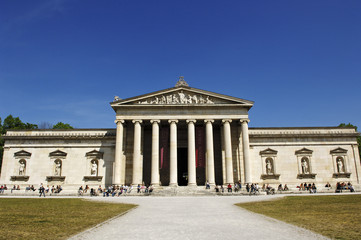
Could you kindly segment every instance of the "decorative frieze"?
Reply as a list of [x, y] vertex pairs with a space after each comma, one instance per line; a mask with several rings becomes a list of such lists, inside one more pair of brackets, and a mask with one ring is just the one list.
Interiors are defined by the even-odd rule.
[[214, 100], [208, 96], [200, 94], [194, 94], [188, 93], [181, 91], [177, 92], [168, 94], [164, 94], [160, 96], [155, 96], [144, 100], [138, 101], [138, 104], [157, 104], [161, 105], [170, 104], [214, 104]]

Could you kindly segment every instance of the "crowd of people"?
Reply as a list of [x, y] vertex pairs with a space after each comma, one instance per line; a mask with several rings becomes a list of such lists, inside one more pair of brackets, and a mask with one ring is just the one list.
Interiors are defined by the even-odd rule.
[[[311, 193], [317, 193], [317, 188], [315, 184], [316, 183], [308, 183], [304, 182], [306, 183], [302, 183], [298, 186], [296, 187], [300, 190], [298, 191], [309, 191]], [[325, 184], [328, 185], [329, 185], [329, 183]]]
[[354, 189], [351, 183], [349, 181], [347, 184], [344, 182], [337, 182], [336, 187], [336, 193], [341, 192], [344, 190], [349, 190], [350, 192], [354, 192]]
[[[241, 190], [242, 186], [241, 182], [240, 181], [236, 183], [235, 182], [233, 186], [230, 184], [229, 184], [226, 186], [227, 192], [239, 192]], [[225, 189], [223, 185], [216, 185], [215, 187], [215, 191], [217, 192], [221, 192], [224, 193]], [[206, 189], [210, 189], [210, 186], [208, 180], [206, 183]]]
[[[151, 194], [154, 189], [152, 185], [139, 184], [135, 187], [132, 185], [112, 185], [108, 187], [103, 188], [100, 184], [98, 188], [91, 188], [87, 185], [84, 187], [80, 186], [78, 190], [78, 195], [82, 196], [87, 193], [91, 196], [101, 196], [105, 197], [126, 195], [134, 191], [136, 191], [139, 195], [140, 193], [147, 194]], [[246, 183], [245, 188], [246, 192], [250, 194], [255, 194], [261, 191], [268, 193], [266, 194], [285, 191], [289, 191], [287, 184], [279, 184], [277, 188], [270, 186], [270, 184], [263, 184], [262, 188], [256, 183]], [[45, 186], [41, 183], [39, 187], [35, 189], [34, 185], [29, 185], [25, 187], [25, 192], [31, 191], [36, 192], [34, 191], [38, 190], [40, 195], [45, 197], [45, 194], [50, 194], [59, 193], [64, 189], [59, 185]], [[232, 185], [231, 184], [225, 185], [216, 185], [214, 189], [218, 193], [223, 193], [226, 191], [229, 193], [235, 192], [236, 193], [242, 191], [242, 184], [240, 180]], [[350, 182], [347, 183], [343, 182], [337, 182], [335, 190], [336, 193], [342, 192], [344, 190], [348, 190], [351, 192], [355, 192], [354, 188]], [[317, 188], [315, 183], [308, 183], [304, 182], [306, 183], [302, 183], [297, 187], [299, 191], [308, 191], [311, 193], [317, 193]], [[9, 188], [5, 185], [0, 185], [0, 194], [7, 190], [11, 190], [11, 193], [21, 190], [20, 185], [13, 185], [13, 187]], [[331, 183], [327, 182], [324, 187], [324, 189], [332, 189]], [[210, 189], [210, 184], [207, 180], [206, 184], [206, 189]]]
[[[90, 192], [89, 190], [89, 186], [88, 185], [84, 186], [86, 187], [80, 186], [78, 190], [78, 195], [81, 196], [83, 195], [89, 191], [90, 197], [91, 196], [96, 196], [103, 195], [103, 197], [107, 197], [112, 196], [112, 197], [130, 194], [131, 192], [135, 191], [133, 185], [120, 185], [122, 186], [116, 185], [112, 185], [106, 188], [102, 188], [100, 184], [97, 189], [93, 188], [90, 188]], [[150, 194], [152, 193], [154, 189], [152, 185], [146, 186], [148, 185], [142, 184], [143, 185], [138, 184], [136, 188], [137, 193], [141, 193]]]
[[[254, 193], [259, 193], [260, 189], [260, 187], [258, 183], [251, 183], [250, 185], [248, 182], [245, 186], [246, 192], [251, 194]], [[226, 186], [227, 192], [234, 192], [236, 193], [241, 191], [242, 187], [241, 181], [234, 183], [233, 188], [231, 184], [229, 184]], [[262, 188], [262, 191], [266, 192], [275, 191], [275, 189], [268, 184], [263, 184]], [[222, 185], [216, 185], [215, 187], [215, 191], [220, 193], [224, 193], [225, 191], [225, 187]], [[289, 189], [286, 183], [284, 186], [281, 184], [279, 184], [277, 190], [280, 191], [288, 191]], [[207, 189], [211, 188], [209, 186], [208, 180], [206, 183], [206, 189]]]

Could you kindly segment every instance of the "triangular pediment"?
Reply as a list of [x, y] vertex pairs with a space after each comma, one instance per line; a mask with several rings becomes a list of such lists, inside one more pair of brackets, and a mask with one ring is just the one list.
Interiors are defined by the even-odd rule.
[[339, 147], [340, 148], [337, 148], [333, 150], [330, 151], [330, 154], [342, 154], [347, 153], [347, 150]]
[[295, 153], [296, 155], [307, 154], [311, 155], [313, 152], [312, 150], [306, 148], [302, 148], [302, 149], [296, 151]]
[[91, 157], [102, 158], [103, 156], [103, 152], [97, 151], [98, 150], [94, 150], [86, 153], [86, 157]]
[[278, 151], [274, 150], [270, 148], [268, 148], [262, 151], [260, 151], [260, 155], [277, 155]]
[[207, 91], [186, 86], [180, 86], [171, 88], [147, 94], [125, 99], [120, 99], [118, 98], [110, 104], [113, 108], [118, 106], [125, 105], [215, 105], [234, 104], [243, 105], [249, 107], [253, 107], [253, 102], [251, 101], [225, 95]]
[[67, 153], [64, 152], [59, 150], [55, 150], [57, 151], [54, 151], [50, 153], [49, 154], [50, 157], [62, 157], [60, 156], [64, 157], [67, 156]]
[[31, 155], [32, 154], [24, 150], [20, 150], [22, 151], [19, 151], [15, 153], [14, 154], [15, 157], [30, 157]]

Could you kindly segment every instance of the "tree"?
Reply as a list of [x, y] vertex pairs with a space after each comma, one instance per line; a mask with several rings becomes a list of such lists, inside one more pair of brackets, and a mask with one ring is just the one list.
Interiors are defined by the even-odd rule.
[[[14, 118], [12, 115], [10, 115], [5, 118], [3, 123], [1, 125], [1, 117], [0, 120], [0, 133], [1, 135], [6, 133], [7, 130], [13, 129], [17, 130], [17, 129], [21, 130], [22, 129], [36, 129], [39, 127], [35, 124], [27, 123], [23, 123], [20, 119], [19, 117]], [[0, 135], [0, 170], [1, 170], [3, 154], [4, 140]]]
[[73, 127], [71, 125], [63, 123], [64, 122], [59, 122], [53, 126], [53, 129], [73, 129]]
[[338, 127], [351, 127], [355, 128], [356, 132], [357, 130], [357, 126], [354, 126], [354, 125], [350, 123], [346, 124], [345, 123], [341, 123]]
[[11, 130], [33, 129], [38, 129], [38, 126], [35, 124], [27, 123], [23, 123], [19, 118], [19, 117], [14, 118], [12, 115], [9, 115], [9, 116], [5, 118], [3, 123], [2, 130], [4, 134], [7, 130], [13, 129]]
[[0, 135], [3, 134], [2, 125], [2, 120], [0, 116]]

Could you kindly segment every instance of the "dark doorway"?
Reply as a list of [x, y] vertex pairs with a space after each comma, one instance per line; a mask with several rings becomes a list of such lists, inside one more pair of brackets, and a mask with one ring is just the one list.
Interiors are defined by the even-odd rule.
[[177, 171], [178, 177], [178, 185], [181, 186], [187, 186], [188, 182], [188, 153], [187, 148], [178, 148], [177, 153], [177, 163], [178, 173]]

